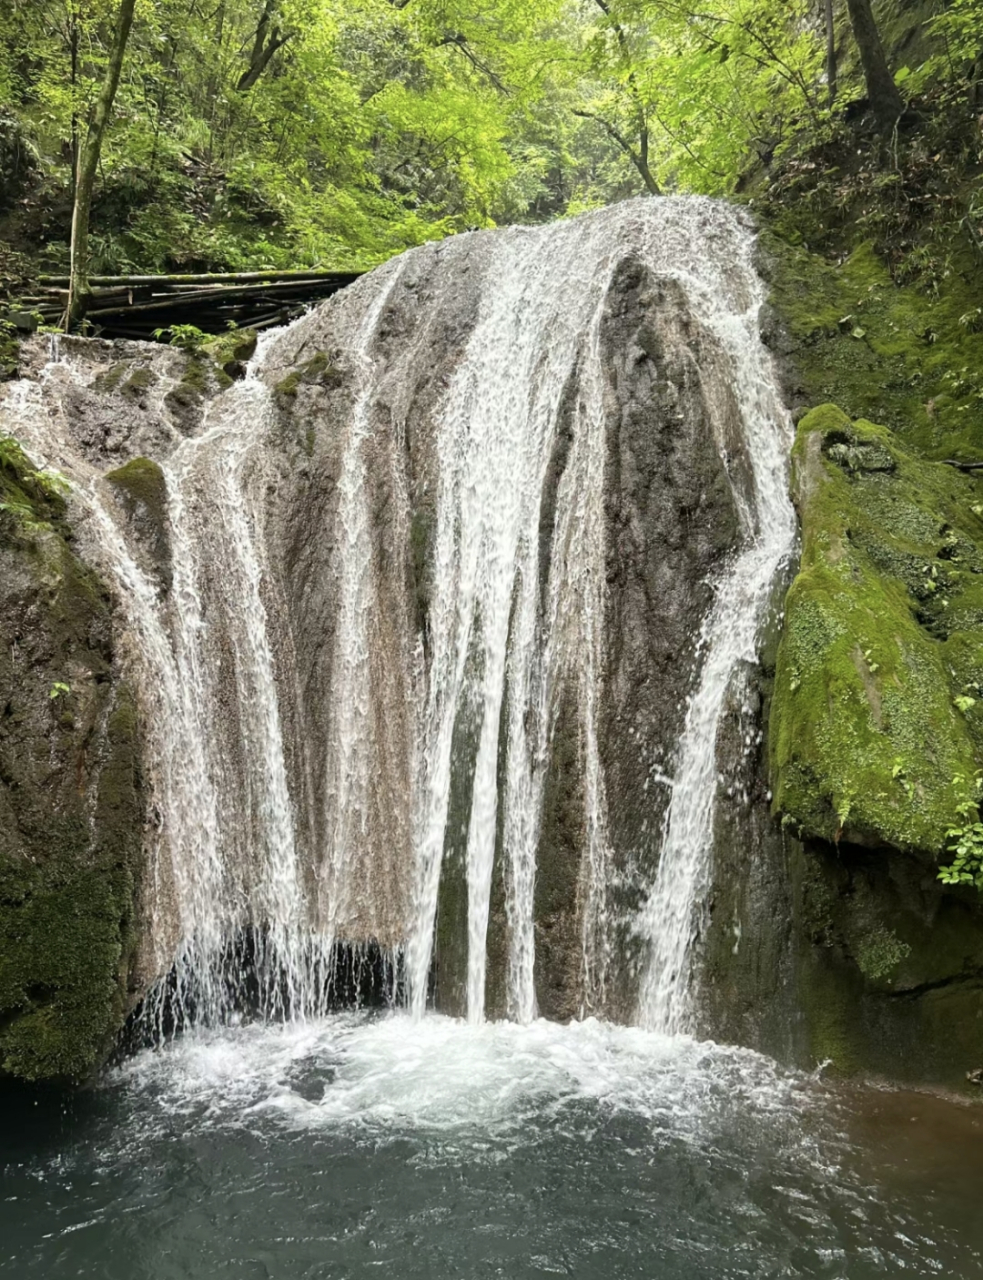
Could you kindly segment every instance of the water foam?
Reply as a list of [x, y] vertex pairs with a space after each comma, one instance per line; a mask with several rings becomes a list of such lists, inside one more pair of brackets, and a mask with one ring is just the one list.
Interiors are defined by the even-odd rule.
[[808, 1113], [810, 1078], [783, 1070], [754, 1052], [590, 1020], [574, 1024], [489, 1022], [478, 1025], [434, 1014], [417, 1021], [403, 1013], [380, 1015], [348, 1013], [305, 1023], [274, 1025], [252, 1024], [190, 1034], [160, 1050], [142, 1052], [114, 1073], [108, 1084], [151, 1093], [166, 1110], [201, 1109], [209, 1124], [250, 1125], [262, 1114], [293, 1129], [355, 1128], [389, 1133], [466, 1131], [498, 1136], [516, 1133], [533, 1116], [558, 1118], [577, 1103], [634, 1116], [680, 1139], [710, 1142], [714, 1118], [746, 1111], [787, 1126], [790, 1113]]

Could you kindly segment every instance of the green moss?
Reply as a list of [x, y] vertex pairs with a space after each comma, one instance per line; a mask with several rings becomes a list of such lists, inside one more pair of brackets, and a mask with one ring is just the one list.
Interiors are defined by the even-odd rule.
[[906, 447], [934, 458], [977, 459], [983, 444], [983, 327], [970, 322], [980, 304], [981, 270], [968, 247], [952, 246], [944, 286], [936, 292], [896, 283], [884, 263], [869, 244], [862, 244], [837, 264], [766, 231], [761, 239], [773, 266], [772, 300], [788, 331], [801, 392], [812, 405], [834, 400], [853, 418], [868, 418], [884, 423], [901, 437]]
[[165, 402], [180, 420], [198, 408], [205, 397], [232, 385], [232, 379], [206, 356], [196, 352], [187, 355], [182, 377], [165, 397]]
[[64, 846], [49, 869], [0, 862], [0, 1012], [7, 1024], [0, 1035], [0, 1068], [30, 1080], [54, 1076], [79, 1077], [89, 1070], [117, 1025], [120, 1000], [117, 977], [121, 955], [120, 919], [129, 900], [129, 884], [100, 867], [66, 870], [85, 855], [76, 842]]
[[166, 481], [160, 465], [146, 458], [135, 458], [121, 467], [107, 473], [105, 478], [120, 494], [128, 506], [134, 508], [143, 507], [157, 524], [164, 524], [167, 494]]
[[97, 391], [104, 394], [109, 394], [115, 391], [132, 366], [131, 362], [123, 360], [115, 363], [108, 369], [97, 375], [90, 385], [90, 389]]
[[[25, 537], [23, 520], [0, 512], [0, 681], [9, 693], [0, 721], [0, 1070], [30, 1079], [83, 1077], [103, 1059], [122, 1020], [143, 823], [136, 710], [127, 689], [112, 681], [111, 615], [108, 596], [100, 579], [74, 555], [64, 521], [64, 502], [51, 480], [32, 471], [25, 457], [10, 445], [0, 451], [0, 496], [25, 505], [35, 532]], [[52, 701], [51, 688], [70, 679], [71, 693]], [[3, 618], [17, 625], [15, 645], [11, 629], [3, 630]]]
[[231, 375], [235, 367], [248, 361], [255, 353], [258, 339], [256, 331], [252, 329], [235, 329], [203, 343], [203, 352], [227, 375]]
[[35, 470], [18, 442], [12, 437], [0, 437], [0, 527], [10, 535], [32, 542], [40, 534], [55, 528], [65, 530], [64, 522], [66, 510], [63, 494], [65, 482], [54, 473]]
[[141, 823], [138, 727], [135, 706], [127, 689], [121, 688], [106, 727], [105, 761], [99, 775], [93, 827], [81, 816], [60, 816], [47, 809], [36, 814], [33, 822], [20, 821], [21, 831], [45, 856], [27, 857], [10, 852], [0, 853], [0, 1070], [28, 1079], [81, 1078], [103, 1059], [124, 1019], [125, 977], [136, 939], [134, 928], [135, 879]]
[[18, 829], [35, 855], [0, 850], [0, 1070], [29, 1080], [83, 1077], [103, 1059], [123, 1021], [126, 971], [135, 941], [133, 928], [135, 881], [141, 819], [138, 764], [139, 746], [135, 708], [127, 691], [123, 689], [107, 724], [105, 762], [99, 776], [93, 828], [83, 815], [60, 814], [47, 807], [20, 811]]
[[139, 367], [133, 371], [122, 385], [121, 390], [123, 394], [134, 400], [140, 400], [151, 387], [158, 381], [156, 373], [150, 367]]
[[187, 360], [180, 384], [189, 390], [202, 395], [210, 391], [210, 369], [208, 363], [198, 355], [191, 355]]
[[13, 326], [5, 323], [0, 323], [0, 383], [17, 377], [19, 373], [20, 355], [20, 345]]
[[109, 396], [117, 392], [131, 399], [139, 402], [149, 389], [158, 382], [157, 374], [150, 367], [143, 365], [134, 365], [134, 361], [124, 360], [115, 363], [108, 369], [97, 375], [90, 385], [90, 389]]
[[852, 422], [834, 406], [822, 406], [802, 420], [793, 453], [794, 481], [803, 530], [802, 565], [786, 599], [786, 622], [777, 662], [770, 739], [776, 809], [808, 834], [831, 840], [882, 843], [939, 854], [961, 793], [955, 778], [974, 774], [981, 730], [953, 700], [977, 679], [982, 653], [973, 640], [948, 633], [947, 618], [983, 598], [978, 576], [962, 567], [983, 564], [983, 527], [974, 513], [976, 483], [944, 465], [923, 462], [905, 451], [890, 431], [864, 421]]
[[278, 383], [275, 388], [276, 394], [288, 401], [295, 398], [301, 386], [311, 385], [336, 386], [341, 376], [338, 370], [333, 367], [326, 353], [318, 350], [313, 357]]

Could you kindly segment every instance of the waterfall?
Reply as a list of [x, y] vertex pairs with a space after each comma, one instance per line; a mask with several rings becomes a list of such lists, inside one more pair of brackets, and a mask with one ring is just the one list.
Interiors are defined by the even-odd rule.
[[721, 313], [715, 320], [727, 332], [733, 354], [737, 397], [741, 405], [753, 475], [753, 501], [740, 506], [748, 543], [715, 586], [715, 599], [696, 646], [703, 659], [702, 673], [688, 703], [656, 881], [642, 915], [641, 930], [650, 947], [640, 998], [639, 1021], [643, 1026], [671, 1033], [695, 1030], [693, 1003], [693, 942], [700, 929], [700, 914], [709, 885], [713, 814], [717, 781], [716, 734], [725, 700], [738, 663], [756, 661], [758, 635], [776, 576], [792, 550], [797, 525], [788, 492], [788, 456], [792, 440], [791, 424], [776, 387], [769, 360], [759, 337], [758, 315], [767, 295], [753, 268], [749, 242], [745, 242], [742, 266], [748, 282], [748, 305], [743, 314]]
[[[603, 1004], [606, 884], [610, 873], [604, 784], [598, 757], [596, 708], [604, 628], [605, 372], [598, 337], [619, 246], [653, 270], [683, 281], [695, 312], [718, 338], [729, 359], [753, 471], [753, 493], [734, 486], [747, 545], [722, 576], [696, 648], [706, 658], [698, 687], [690, 698], [658, 875], [640, 926], [650, 948], [640, 1003], [641, 1020], [664, 1031], [683, 1029], [689, 983], [687, 960], [699, 900], [706, 887], [716, 772], [715, 731], [731, 674], [740, 658], [751, 660], [770, 585], [793, 542], [795, 524], [787, 492], [788, 421], [757, 326], [766, 293], [753, 267], [753, 238], [732, 210], [705, 202], [662, 201], [536, 230], [517, 230], [501, 236], [477, 324], [443, 406], [437, 566], [441, 593], [434, 614], [435, 648], [428, 703], [421, 891], [410, 949], [410, 987], [416, 1012], [423, 1010], [445, 827], [454, 714], [463, 702], [469, 644], [479, 644], [481, 727], [468, 838], [468, 1018], [479, 1022], [484, 1014], [486, 937], [498, 805], [504, 807], [504, 855], [511, 870], [509, 905], [512, 929], [509, 1011], [521, 1021], [535, 1016], [533, 890], [544, 756], [554, 724], [556, 687], [563, 671], [577, 668], [585, 747], [587, 808], [583, 980], [587, 1000]], [[546, 610], [537, 618], [537, 536], [546, 467], [555, 444], [564, 393], [575, 371], [579, 382], [572, 455], [561, 485]], [[500, 795], [495, 770], [504, 696], [509, 708], [504, 784]], [[706, 254], [708, 230], [724, 238], [730, 255]]]
[[[118, 350], [75, 344], [5, 396], [12, 427], [34, 459], [67, 475], [83, 550], [113, 588], [122, 621], [124, 658], [142, 693], [155, 821], [148, 830], [146, 1001], [152, 1023], [223, 1021], [249, 999], [269, 1018], [314, 1016], [330, 1003], [339, 947], [374, 948], [405, 976], [408, 1004], [421, 1017], [437, 971], [469, 1020], [608, 1014], [670, 1032], [697, 1029], [690, 999], [711, 869], [717, 726], [737, 664], [753, 658], [770, 586], [795, 537], [787, 489], [788, 422], [756, 321], [765, 293], [753, 267], [754, 233], [739, 210], [705, 199], [638, 200], [561, 223], [464, 236], [409, 252], [261, 344], [246, 379], [208, 400], [192, 425], [172, 409], [182, 358], [146, 348], [127, 349], [154, 372], [155, 390], [108, 444], [83, 425], [100, 412], [93, 389]], [[111, 468], [141, 454], [156, 459], [167, 495], [161, 513], [171, 560], [167, 582], [113, 495]]]

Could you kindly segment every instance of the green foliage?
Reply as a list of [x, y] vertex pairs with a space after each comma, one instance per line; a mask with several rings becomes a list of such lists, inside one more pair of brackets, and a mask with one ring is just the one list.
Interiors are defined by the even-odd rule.
[[904, 960], [912, 953], [910, 945], [901, 941], [893, 931], [878, 923], [862, 937], [857, 946], [857, 963], [865, 977], [872, 981], [878, 981], [888, 976]]
[[[844, 130], [826, 106], [822, 36], [812, 0], [451, 0], [224, 0], [219, 6], [189, 6], [181, 0], [145, 0], [138, 8], [113, 119], [105, 140], [91, 236], [92, 272], [294, 266], [371, 267], [397, 251], [465, 229], [570, 214], [649, 189], [727, 194], [739, 188], [751, 171], [793, 154], [803, 141], [840, 143]], [[71, 165], [106, 62], [112, 0], [9, 0], [0, 13], [0, 101], [12, 103], [42, 208], [54, 210], [71, 190]], [[944, 82], [954, 94], [966, 90], [973, 27], [983, 0], [957, 0], [933, 20], [924, 63], [901, 71], [907, 86]], [[47, 265], [65, 265], [67, 229], [58, 214], [37, 240]], [[269, 7], [269, 56], [254, 64], [260, 19]], [[860, 87], [859, 70], [847, 61], [841, 69], [842, 92]]]
[[942, 11], [929, 18], [926, 23], [927, 32], [933, 39], [933, 49], [929, 57], [915, 68], [903, 67], [897, 77], [914, 89], [922, 89], [940, 81], [956, 86], [974, 73], [981, 53], [981, 32], [983, 28], [983, 0], [950, 0]]
[[[263, 5], [262, 0], [230, 0], [208, 11], [169, 0], [139, 6], [111, 127], [102, 152], [101, 186], [93, 212], [92, 270], [281, 267], [290, 265], [371, 266], [403, 248], [458, 230], [529, 212], [538, 201], [558, 213], [563, 206], [550, 189], [572, 125], [553, 110], [565, 69], [556, 24], [575, 6], [565, 0], [497, 0], [484, 7], [458, 0], [427, 0], [399, 7], [384, 0], [280, 0], [272, 9], [280, 44], [254, 81], [243, 87]], [[70, 186], [69, 161], [106, 57], [108, 0], [82, 7], [74, 0], [12, 0], [0, 16], [0, 100], [14, 101], [52, 188]], [[44, 251], [51, 263], [65, 260], [66, 244], [55, 234]]]
[[938, 877], [943, 883], [951, 885], [972, 885], [983, 892], [983, 824], [979, 816], [979, 805], [983, 788], [983, 773], [977, 772], [971, 784], [965, 775], [957, 775], [953, 782], [963, 793], [963, 798], [954, 810], [959, 821], [947, 830], [948, 849], [953, 858], [950, 863], [940, 868]]
[[175, 346], [191, 354], [198, 354], [209, 340], [209, 334], [192, 324], [175, 324], [168, 327], [154, 330], [153, 334], [154, 338], [160, 340], [167, 334], [170, 345]]
[[762, 157], [773, 157], [793, 140], [796, 125], [805, 117], [815, 129], [822, 123], [819, 101], [822, 47], [809, 20], [812, 8], [805, 0], [719, 0], [706, 6], [677, 1], [640, 0], [611, 9], [635, 16], [626, 45], [610, 39], [610, 22], [602, 24], [593, 44], [595, 73], [611, 84], [602, 97], [602, 107], [619, 97], [623, 105], [633, 62], [639, 99], [651, 126], [654, 160], [665, 187], [719, 194], [730, 192], [746, 166]]

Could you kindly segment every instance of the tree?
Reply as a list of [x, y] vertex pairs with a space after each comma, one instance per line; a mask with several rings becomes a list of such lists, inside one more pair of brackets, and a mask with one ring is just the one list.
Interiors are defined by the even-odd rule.
[[852, 27], [860, 54], [870, 105], [882, 133], [891, 133], [904, 110], [904, 103], [890, 70], [871, 5], [871, 0], [847, 0], [847, 6]]
[[82, 318], [90, 300], [88, 280], [89, 224], [93, 192], [104, 137], [111, 114], [119, 83], [127, 44], [133, 20], [135, 0], [121, 0], [109, 54], [109, 59], [102, 85], [97, 96], [79, 159], [75, 188], [70, 247], [70, 280], [65, 322], [66, 329]]
[[824, 13], [826, 32], [826, 72], [827, 78], [828, 100], [830, 107], [834, 104], [837, 96], [838, 86], [838, 66], [834, 17], [834, 0], [824, 0]]
[[241, 75], [236, 85], [237, 92], [246, 92], [254, 86], [274, 56], [295, 34], [293, 30], [282, 31], [278, 21], [276, 0], [266, 0], [255, 34], [248, 68]]
[[603, 15], [602, 34], [614, 37], [609, 57], [627, 102], [627, 121], [622, 128], [607, 115], [583, 108], [574, 112], [580, 117], [597, 121], [630, 161], [640, 176], [647, 192], [652, 195], [661, 195], [661, 190], [650, 164], [650, 145], [649, 104], [641, 86], [639, 73], [636, 63], [641, 60], [632, 43], [625, 25], [616, 16], [609, 0], [593, 0]]

